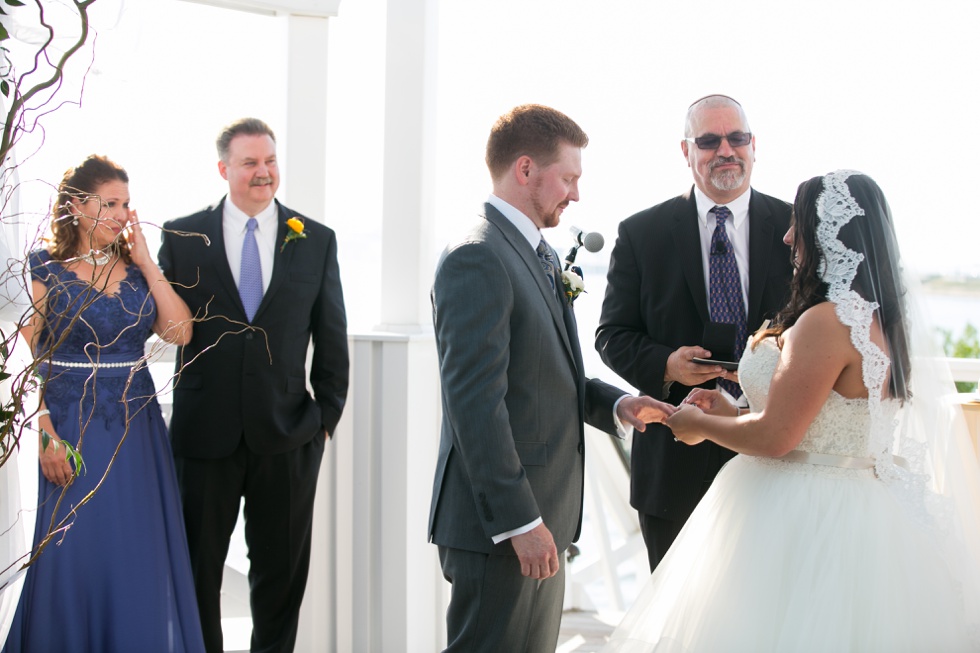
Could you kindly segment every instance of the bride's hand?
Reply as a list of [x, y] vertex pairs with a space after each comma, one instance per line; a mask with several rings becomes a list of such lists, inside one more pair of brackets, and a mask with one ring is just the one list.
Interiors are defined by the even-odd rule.
[[730, 416], [734, 417], [738, 415], [738, 409], [727, 400], [719, 391], [700, 388], [694, 388], [682, 402], [682, 405], [689, 404], [697, 407], [707, 414], [723, 416]]
[[705, 437], [699, 432], [698, 425], [699, 420], [704, 414], [700, 409], [693, 405], [687, 404], [679, 407], [679, 410], [669, 417], [666, 421], [667, 426], [672, 430], [675, 440], [684, 442], [685, 444], [692, 445], [698, 444], [705, 440]]

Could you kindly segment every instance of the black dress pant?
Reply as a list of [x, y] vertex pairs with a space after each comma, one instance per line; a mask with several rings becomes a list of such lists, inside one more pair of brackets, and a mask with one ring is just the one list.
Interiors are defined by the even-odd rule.
[[652, 573], [666, 553], [684, 525], [685, 521], [673, 521], [641, 513], [638, 514], [640, 529], [647, 549], [649, 566]]
[[300, 606], [304, 595], [309, 567], [315, 490], [324, 447], [324, 436], [320, 433], [300, 448], [279, 454], [257, 455], [248, 448], [243, 437], [236, 451], [230, 457], [218, 459], [176, 458], [176, 468], [181, 494], [191, 562], [207, 653], [222, 653], [224, 649], [221, 627], [220, 596], [223, 572], [231, 535], [238, 517], [241, 498], [244, 497], [245, 536], [250, 563], [248, 576], [253, 627], [251, 645], [253, 653], [288, 653], [294, 649], [297, 632]]

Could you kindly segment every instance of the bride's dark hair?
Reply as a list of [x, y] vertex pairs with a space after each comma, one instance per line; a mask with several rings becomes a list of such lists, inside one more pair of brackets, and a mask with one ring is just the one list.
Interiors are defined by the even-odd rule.
[[[850, 289], [867, 301], [877, 304], [876, 313], [887, 345], [891, 371], [889, 385], [889, 396], [909, 399], [908, 379], [911, 372], [906, 320], [905, 288], [901, 278], [901, 266], [890, 210], [881, 189], [869, 176], [854, 173], [845, 179], [850, 193], [862, 211], [839, 229], [836, 238], [848, 250], [862, 256]], [[797, 321], [806, 310], [828, 300], [827, 268], [835, 265], [835, 261], [827, 262], [827, 254], [820, 245], [818, 235], [820, 197], [825, 190], [824, 177], [820, 175], [802, 183], [798, 189], [793, 208], [794, 239], [791, 248], [796, 271], [790, 285], [790, 297], [787, 304], [775, 317], [772, 326], [758, 334], [756, 340], [770, 336], [780, 336]]]

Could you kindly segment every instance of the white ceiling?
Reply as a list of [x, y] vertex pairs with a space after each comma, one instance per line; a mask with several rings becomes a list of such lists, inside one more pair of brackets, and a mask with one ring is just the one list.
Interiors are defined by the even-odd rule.
[[339, 5], [341, 0], [185, 0], [185, 1], [225, 8], [269, 15], [285, 15], [289, 14], [319, 17], [332, 17], [337, 15]]

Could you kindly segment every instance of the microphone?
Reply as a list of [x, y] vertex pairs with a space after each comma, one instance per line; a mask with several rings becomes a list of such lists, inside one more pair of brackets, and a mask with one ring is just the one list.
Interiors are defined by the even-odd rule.
[[715, 242], [713, 247], [711, 251], [711, 255], [722, 255], [726, 254], [726, 247], [723, 241], [719, 241], [721, 240]]
[[570, 229], [577, 246], [584, 246], [590, 252], [595, 253], [600, 251], [604, 245], [604, 238], [599, 232], [586, 232], [572, 225]]
[[594, 253], [600, 251], [604, 245], [604, 239], [602, 235], [597, 232], [586, 232], [576, 227], [572, 226], [570, 229], [575, 243], [566, 256], [564, 269], [568, 270], [575, 261], [578, 249], [583, 246], [590, 252]]

